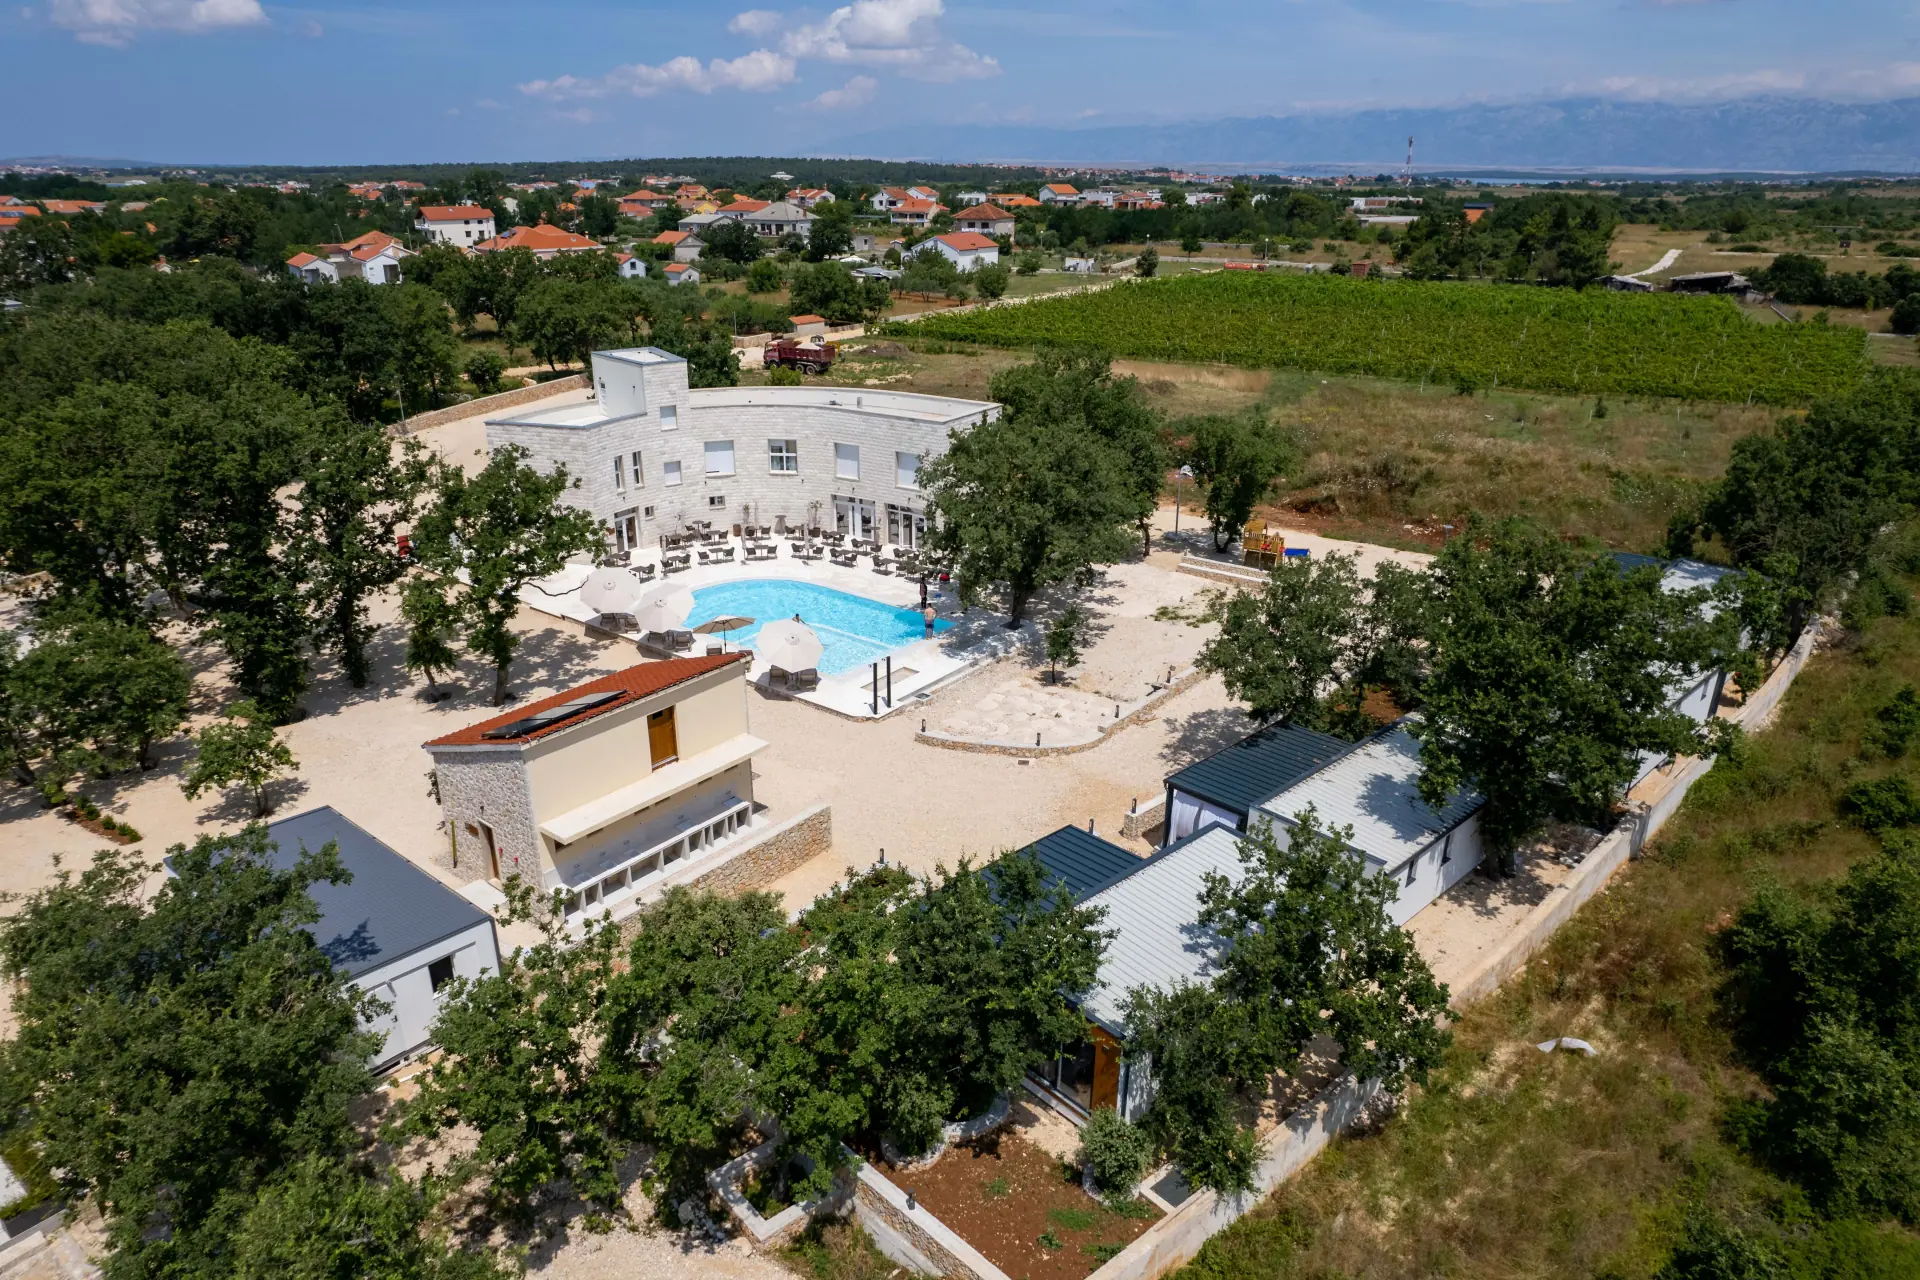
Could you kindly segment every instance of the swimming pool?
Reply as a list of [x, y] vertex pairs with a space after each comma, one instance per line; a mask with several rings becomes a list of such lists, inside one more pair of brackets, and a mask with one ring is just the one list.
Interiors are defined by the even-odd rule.
[[[696, 588], [688, 628], [728, 614], [755, 619], [751, 625], [726, 634], [726, 641], [750, 644], [762, 622], [799, 616], [821, 640], [824, 651], [817, 667], [821, 675], [832, 675], [867, 666], [902, 645], [924, 638], [924, 619], [917, 609], [898, 607], [807, 582], [759, 578]], [[950, 620], [936, 620], [936, 632], [946, 631], [954, 625]]]

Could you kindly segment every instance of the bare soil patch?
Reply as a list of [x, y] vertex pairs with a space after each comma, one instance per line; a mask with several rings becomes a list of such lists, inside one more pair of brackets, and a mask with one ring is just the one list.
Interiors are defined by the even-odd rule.
[[1133, 1201], [1118, 1212], [1083, 1191], [1077, 1171], [1016, 1133], [1004, 1131], [969, 1144], [955, 1146], [930, 1168], [903, 1173], [887, 1172], [897, 1185], [911, 1189], [918, 1201], [1009, 1276], [1029, 1280], [1081, 1280], [1150, 1227], [1162, 1214], [1144, 1201]]

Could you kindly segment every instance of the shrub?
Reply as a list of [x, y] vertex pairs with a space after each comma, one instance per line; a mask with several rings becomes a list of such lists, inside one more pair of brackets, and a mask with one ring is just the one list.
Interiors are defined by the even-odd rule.
[[484, 394], [491, 394], [500, 390], [506, 367], [505, 361], [494, 352], [485, 349], [473, 352], [466, 361], [465, 372], [467, 377], [477, 390]]
[[1906, 777], [1895, 775], [1853, 785], [1842, 795], [1840, 810], [1866, 830], [1874, 832], [1913, 825], [1920, 820], [1920, 796]]
[[1131, 1124], [1110, 1108], [1101, 1108], [1094, 1111], [1082, 1131], [1078, 1161], [1091, 1172], [1094, 1182], [1103, 1192], [1129, 1194], [1147, 1172], [1153, 1155], [1152, 1142], [1144, 1130]]
[[1914, 293], [1904, 298], [1894, 307], [1890, 317], [1890, 328], [1897, 334], [1911, 335], [1920, 334], [1920, 293]]
[[1886, 756], [1897, 757], [1904, 756], [1916, 734], [1920, 734], [1920, 691], [1910, 684], [1898, 691], [1874, 713], [1875, 724], [1870, 731], [1870, 741]]
[[804, 376], [799, 370], [783, 366], [777, 366], [767, 371], [766, 378], [766, 384], [772, 386], [791, 386], [802, 385], [804, 381]]

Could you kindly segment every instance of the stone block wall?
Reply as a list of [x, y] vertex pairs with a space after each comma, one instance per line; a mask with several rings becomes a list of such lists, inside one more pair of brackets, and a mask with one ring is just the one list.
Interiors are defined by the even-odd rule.
[[790, 818], [690, 883], [702, 888], [724, 893], [739, 893], [763, 887], [818, 856], [830, 852], [832, 845], [831, 811], [828, 805], [818, 805]]
[[1004, 1273], [921, 1205], [909, 1207], [905, 1194], [868, 1163], [859, 1168], [853, 1199], [854, 1211], [861, 1222], [876, 1238], [889, 1235], [905, 1243], [913, 1253], [933, 1267], [934, 1273], [948, 1280], [1008, 1280]]
[[[540, 383], [534, 383], [490, 396], [477, 398], [409, 417], [405, 423], [404, 434], [413, 434], [444, 423], [481, 415], [490, 415], [567, 391], [580, 389], [588, 384], [585, 375], [572, 375]], [[389, 429], [398, 434], [402, 433], [398, 423]]]
[[436, 755], [435, 768], [444, 816], [452, 832], [451, 844], [435, 848], [434, 862], [461, 880], [486, 879], [490, 874], [483, 837], [468, 825], [484, 821], [494, 830], [502, 877], [518, 874], [527, 882], [539, 885], [542, 875], [540, 850], [543, 844], [534, 818], [523, 763], [517, 751], [482, 752], [464, 751]]

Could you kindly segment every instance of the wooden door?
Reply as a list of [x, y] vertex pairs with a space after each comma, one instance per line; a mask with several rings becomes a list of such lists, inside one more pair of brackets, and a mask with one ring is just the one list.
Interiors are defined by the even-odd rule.
[[1095, 1048], [1092, 1091], [1092, 1109], [1108, 1107], [1118, 1110], [1120, 1103], [1119, 1093], [1121, 1048], [1117, 1040], [1102, 1028], [1092, 1027], [1089, 1032]]
[[675, 708], [670, 706], [648, 716], [648, 728], [651, 762], [651, 767], [655, 769], [677, 760], [677, 735], [675, 721]]
[[486, 854], [489, 877], [493, 882], [498, 882], [502, 879], [500, 867], [498, 849], [493, 828], [488, 824], [483, 822], [478, 824], [480, 835]]

